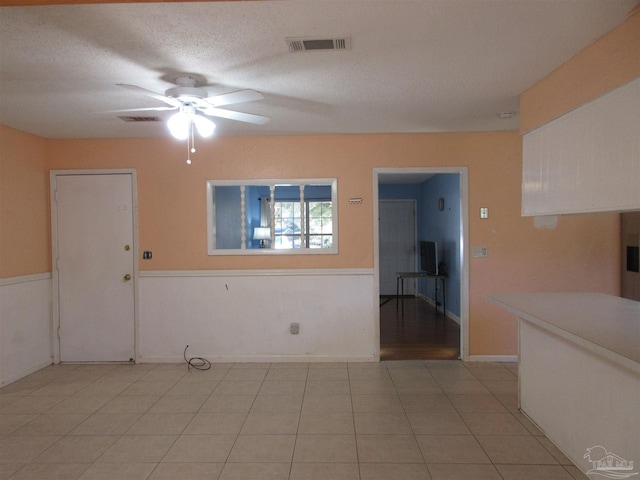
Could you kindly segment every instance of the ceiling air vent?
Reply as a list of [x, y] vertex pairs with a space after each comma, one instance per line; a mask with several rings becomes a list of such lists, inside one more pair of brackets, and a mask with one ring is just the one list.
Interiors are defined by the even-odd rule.
[[351, 41], [350, 37], [320, 38], [315, 37], [311, 38], [303, 37], [287, 37], [286, 41], [290, 52], [297, 52], [321, 50], [351, 50]]
[[159, 117], [155, 116], [119, 116], [120, 119], [126, 122], [160, 122], [161, 120]]

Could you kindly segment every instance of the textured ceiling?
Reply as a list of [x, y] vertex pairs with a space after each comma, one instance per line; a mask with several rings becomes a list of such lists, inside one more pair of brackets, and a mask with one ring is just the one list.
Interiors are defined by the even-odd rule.
[[[190, 73], [209, 86], [210, 95], [248, 88], [259, 90], [265, 98], [261, 101], [235, 105], [229, 108], [272, 117], [267, 125], [252, 125], [216, 118], [217, 135], [248, 135], [516, 130], [519, 119], [498, 120], [498, 112], [518, 109], [519, 94], [620, 23], [639, 0], [363, 0], [292, 0], [288, 1], [68, 5], [0, 8], [0, 124], [48, 138], [166, 137], [165, 123], [125, 123], [113, 113], [95, 113], [107, 110], [162, 106], [157, 99], [115, 85], [119, 83], [133, 84], [162, 94], [179, 73]], [[289, 53], [285, 37], [351, 36], [351, 50]], [[157, 112], [164, 121], [172, 112]]]

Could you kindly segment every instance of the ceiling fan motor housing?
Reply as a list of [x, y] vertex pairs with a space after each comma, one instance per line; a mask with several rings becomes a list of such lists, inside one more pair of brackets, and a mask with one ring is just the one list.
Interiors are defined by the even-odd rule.
[[165, 93], [165, 96], [182, 100], [199, 99], [207, 98], [207, 93], [204, 89], [193, 87], [187, 87], [179, 86], [168, 89]]
[[165, 96], [182, 100], [202, 99], [208, 97], [206, 90], [196, 87], [197, 81], [193, 76], [180, 76], [176, 78], [175, 83], [179, 86], [166, 89]]

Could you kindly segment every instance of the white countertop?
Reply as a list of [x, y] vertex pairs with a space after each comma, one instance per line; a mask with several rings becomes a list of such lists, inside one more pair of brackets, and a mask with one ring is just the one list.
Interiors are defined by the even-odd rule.
[[520, 317], [561, 336], [568, 340], [579, 344], [635, 371], [640, 371], [640, 302], [600, 293], [509, 293], [490, 296], [489, 301], [504, 308]]

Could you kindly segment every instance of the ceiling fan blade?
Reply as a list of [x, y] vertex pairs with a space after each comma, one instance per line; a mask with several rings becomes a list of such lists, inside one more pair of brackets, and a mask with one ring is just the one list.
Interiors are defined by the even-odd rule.
[[241, 91], [232, 92], [211, 97], [205, 98], [206, 102], [215, 107], [234, 104], [237, 103], [242, 103], [252, 101], [260, 100], [264, 98], [262, 94], [253, 90], [239, 90]]
[[179, 100], [162, 95], [139, 86], [124, 84], [116, 84], [116, 85], [132, 90], [139, 91], [151, 97], [161, 101], [170, 105], [174, 107], [178, 107], [182, 104]]
[[153, 111], [168, 111], [175, 110], [180, 107], [158, 107], [138, 108], [124, 109], [105, 111], [97, 112], [100, 113], [119, 113], [130, 112]]
[[246, 113], [234, 111], [213, 107], [209, 107], [200, 111], [206, 115], [224, 118], [242, 122], [262, 125], [270, 121], [270, 118], [264, 116]]

